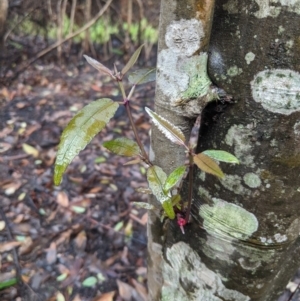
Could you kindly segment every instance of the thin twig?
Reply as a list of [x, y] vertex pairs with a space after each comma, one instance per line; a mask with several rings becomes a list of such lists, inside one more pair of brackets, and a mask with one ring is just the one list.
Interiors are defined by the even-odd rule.
[[144, 160], [148, 165], [152, 166], [152, 164], [149, 159], [148, 155], [145, 150], [143, 145], [138, 135], [136, 127], [134, 122], [132, 116], [130, 105], [130, 101], [129, 100], [125, 102], [124, 105], [126, 109], [127, 114], [129, 118], [131, 126], [135, 136], [136, 141], [139, 146], [140, 149], [142, 153], [142, 156]]
[[[58, 41], [38, 53], [35, 57], [31, 59], [28, 63], [22, 70], [23, 71], [27, 68], [37, 60], [45, 55], [51, 51], [64, 43], [69, 40], [85, 31], [87, 29], [91, 27], [104, 13], [108, 8], [112, 2], [114, 0], [108, 0], [106, 3], [96, 16], [82, 27], [76, 31], [68, 35], [63, 39], [60, 41]], [[20, 72], [17, 73], [20, 74]]]

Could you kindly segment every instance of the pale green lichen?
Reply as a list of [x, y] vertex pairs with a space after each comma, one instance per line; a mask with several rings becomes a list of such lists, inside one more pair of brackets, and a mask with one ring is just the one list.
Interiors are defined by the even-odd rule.
[[257, 102], [262, 104], [263, 108], [274, 113], [289, 115], [295, 112], [300, 111], [300, 73], [287, 69], [273, 69], [271, 70], [265, 70], [258, 73], [256, 75], [251, 83], [251, 87], [253, 99]]
[[250, 167], [254, 167], [255, 165], [253, 161], [254, 161], [254, 156], [250, 155], [253, 148], [253, 144], [250, 140], [251, 133], [251, 129], [246, 126], [242, 125], [233, 125], [228, 131], [225, 137], [225, 143], [230, 146], [234, 146], [234, 155], [240, 160], [241, 164], [244, 164]]
[[261, 184], [261, 180], [257, 174], [253, 173], [249, 172], [251, 173], [246, 173], [243, 178], [244, 181], [246, 185], [250, 187], [251, 188], [258, 188]]
[[253, 14], [258, 18], [262, 18], [271, 17], [276, 18], [280, 13], [284, 6], [284, 10], [298, 14], [300, 14], [300, 1], [298, 0], [281, 0], [271, 1], [259, 0], [255, 0], [259, 7], [259, 10]]
[[249, 52], [245, 55], [245, 59], [248, 65], [255, 59], [255, 54], [253, 52]]
[[207, 232], [207, 236], [206, 240], [202, 239], [200, 239], [202, 247], [202, 250], [206, 256], [213, 259], [214, 260], [218, 259], [219, 260], [225, 261], [229, 263], [233, 263], [233, 262], [230, 256], [236, 251], [236, 249], [233, 245], [231, 239], [227, 239], [225, 240], [221, 239], [218, 237], [213, 236], [208, 233]]
[[241, 207], [236, 205], [217, 198], [212, 198], [214, 204], [212, 206], [208, 205], [204, 205], [200, 206], [199, 213], [203, 220], [203, 225], [206, 230], [212, 235], [218, 234], [219, 235], [239, 239], [246, 239], [252, 235], [258, 228], [258, 221], [254, 214], [251, 213]]
[[239, 68], [235, 65], [231, 67], [227, 70], [227, 75], [231, 77], [233, 77], [241, 74], [244, 71], [240, 68]]
[[226, 288], [222, 281], [223, 278], [217, 273], [206, 267], [197, 253], [184, 242], [179, 242], [167, 249], [166, 253], [167, 261], [164, 262], [162, 269], [164, 282], [162, 286], [162, 290], [161, 301], [172, 301], [176, 300], [185, 301], [221, 301], [225, 300], [246, 301], [250, 301], [249, 297], [235, 290]]
[[211, 81], [207, 73], [207, 61], [208, 57], [207, 53], [202, 53], [198, 56], [195, 56], [191, 58], [185, 66], [183, 66], [183, 71], [189, 74], [189, 82], [188, 87], [182, 94], [181, 98], [184, 102], [184, 100], [196, 99], [200, 97], [206, 96], [211, 93], [210, 99], [214, 99], [218, 98], [217, 94], [211, 91]]
[[294, 133], [298, 138], [300, 135], [300, 121], [299, 121], [295, 123], [293, 127], [294, 131]]
[[251, 193], [251, 191], [243, 186], [242, 183], [242, 179], [240, 176], [236, 175], [230, 175], [226, 174], [224, 178], [220, 179], [222, 186], [238, 195], [250, 195]]
[[203, 181], [205, 181], [206, 177], [206, 173], [202, 171], [198, 172], [198, 178]]
[[239, 12], [238, 7], [238, 0], [229, 0], [226, 4], [222, 4], [224, 5], [222, 6], [224, 10], [228, 11], [228, 13], [233, 14], [237, 14]]
[[285, 29], [281, 24], [278, 28], [278, 34], [282, 34], [285, 30]]

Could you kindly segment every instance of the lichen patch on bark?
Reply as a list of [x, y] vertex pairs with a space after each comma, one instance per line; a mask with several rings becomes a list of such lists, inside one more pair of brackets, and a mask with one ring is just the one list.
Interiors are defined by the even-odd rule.
[[250, 154], [253, 148], [253, 143], [251, 143], [250, 138], [249, 138], [251, 134], [251, 128], [248, 127], [243, 125], [233, 125], [228, 131], [225, 137], [225, 143], [230, 146], [234, 146], [234, 154], [239, 160], [241, 164], [244, 164], [250, 167], [254, 167], [255, 166], [254, 161], [254, 156]]
[[274, 17], [274, 18], [278, 16], [283, 8], [289, 12], [293, 12], [297, 14], [300, 14], [300, 1], [298, 0], [272, 0], [268, 1], [262, 0], [255, 0], [255, 1], [259, 7], [259, 9], [254, 15], [258, 18]]
[[164, 261], [163, 266], [164, 283], [163, 284], [161, 301], [172, 301], [176, 300], [185, 301], [222, 301], [226, 300], [245, 301], [250, 301], [249, 297], [237, 291], [226, 288], [222, 281], [221, 275], [209, 269], [202, 261], [198, 254], [187, 244], [183, 242], [179, 242], [167, 249], [166, 254], [167, 261]]
[[207, 204], [200, 206], [199, 214], [203, 219], [203, 227], [212, 235], [218, 234], [219, 235], [239, 239], [246, 239], [256, 232], [258, 228], [258, 221], [255, 215], [241, 207], [236, 205], [217, 198], [212, 198], [213, 206], [207, 205]]
[[274, 113], [277, 113], [285, 115], [289, 115], [294, 112], [300, 111], [300, 73], [287, 69], [272, 69], [262, 71], [256, 74], [254, 78], [251, 82], [251, 87], [253, 99], [257, 102], [262, 104], [263, 108]]
[[258, 188], [261, 184], [261, 180], [259, 176], [257, 174], [250, 172], [251, 173], [246, 173], [243, 177], [243, 179], [246, 185], [251, 188]]

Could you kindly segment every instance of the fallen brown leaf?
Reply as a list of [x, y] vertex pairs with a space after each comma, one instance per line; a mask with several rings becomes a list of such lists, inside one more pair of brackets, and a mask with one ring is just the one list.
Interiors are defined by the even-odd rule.
[[57, 200], [56, 198], [57, 203], [63, 207], [68, 207], [69, 205], [69, 200], [68, 196], [64, 191], [60, 191], [57, 196]]
[[21, 242], [16, 241], [12, 241], [10, 242], [0, 243], [0, 253], [9, 251], [16, 247], [20, 246], [21, 244]]
[[147, 291], [147, 289], [140, 283], [134, 279], [132, 279], [132, 282], [135, 288], [139, 294], [140, 294], [144, 301], [147, 301], [148, 296]]
[[80, 232], [79, 233], [74, 240], [75, 245], [77, 250], [84, 251], [86, 246], [87, 239], [86, 234], [86, 233], [84, 230]]
[[57, 253], [56, 244], [57, 243], [53, 242], [49, 245], [51, 246], [47, 249], [46, 261], [47, 259], [47, 261], [50, 265], [56, 262], [57, 257]]
[[22, 240], [22, 243], [19, 249], [19, 255], [27, 254], [28, 253], [32, 250], [34, 245], [33, 246], [33, 242], [30, 236], [28, 236], [28, 238], [27, 236], [23, 242]]
[[118, 289], [119, 291], [119, 295], [126, 301], [131, 301], [132, 298], [134, 294], [134, 291], [135, 289], [129, 285], [119, 280], [117, 280]]
[[115, 291], [110, 292], [106, 293], [103, 294], [99, 297], [94, 298], [93, 301], [113, 301], [113, 298], [115, 294]]

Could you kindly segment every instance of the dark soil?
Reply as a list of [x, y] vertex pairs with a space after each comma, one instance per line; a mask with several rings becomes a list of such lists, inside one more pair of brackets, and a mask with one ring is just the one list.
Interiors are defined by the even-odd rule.
[[[101, 131], [70, 165], [59, 188], [53, 185], [53, 167], [57, 148], [62, 131], [73, 115], [85, 105], [96, 99], [110, 97], [114, 100], [121, 101], [117, 86], [95, 71], [80, 59], [78, 65], [58, 67], [54, 64], [37, 63], [29, 68], [10, 86], [0, 88], [0, 212], [0, 283], [19, 276], [19, 283], [0, 291], [0, 300], [96, 300], [100, 301], [119, 300], [146, 301], [146, 230], [147, 212], [132, 206], [132, 202], [146, 200], [146, 196], [136, 193], [135, 189], [146, 185], [143, 166], [139, 165], [122, 166], [129, 158], [114, 156], [102, 146], [102, 142], [113, 138], [125, 136], [133, 139], [125, 110], [122, 105], [106, 128]], [[144, 106], [153, 107], [154, 85], [149, 84], [137, 88], [132, 104], [133, 114], [143, 142], [148, 149], [150, 124], [144, 112]], [[84, 280], [92, 276], [96, 278], [96, 283], [90, 286], [85, 284]]]

